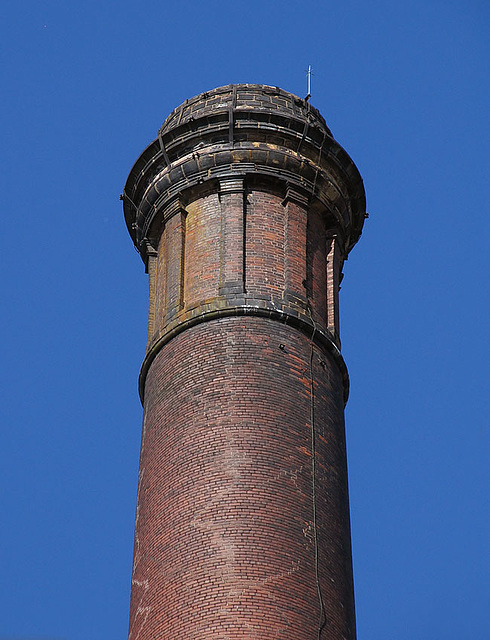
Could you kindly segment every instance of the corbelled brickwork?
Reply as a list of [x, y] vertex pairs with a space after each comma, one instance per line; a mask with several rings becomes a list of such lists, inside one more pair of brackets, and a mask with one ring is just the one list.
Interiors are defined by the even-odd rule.
[[145, 411], [141, 454], [129, 640], [268, 640], [355, 639], [355, 630], [343, 410], [348, 391], [348, 376], [339, 350], [338, 295], [343, 263], [362, 230], [365, 205], [362, 181], [351, 160], [333, 138], [322, 117], [311, 105], [279, 89], [257, 85], [234, 85], [214, 90], [188, 101], [168, 117], [155, 141], [141, 154], [128, 179], [123, 196], [127, 225], [149, 273], [150, 287], [148, 349], [139, 380]]

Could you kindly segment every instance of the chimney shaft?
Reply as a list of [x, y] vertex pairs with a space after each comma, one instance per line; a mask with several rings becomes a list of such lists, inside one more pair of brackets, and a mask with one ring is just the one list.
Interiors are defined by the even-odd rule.
[[144, 415], [136, 523], [129, 640], [270, 640], [355, 639], [355, 627], [343, 408], [348, 394], [348, 375], [340, 352], [338, 294], [343, 262], [361, 233], [365, 210], [363, 183], [353, 162], [333, 138], [321, 115], [307, 102], [277, 88], [258, 85], [230, 85], [188, 100], [168, 117], [155, 141], [143, 152], [130, 173], [123, 196], [125, 216], [131, 236], [146, 265], [150, 283], [148, 348], [139, 379]]

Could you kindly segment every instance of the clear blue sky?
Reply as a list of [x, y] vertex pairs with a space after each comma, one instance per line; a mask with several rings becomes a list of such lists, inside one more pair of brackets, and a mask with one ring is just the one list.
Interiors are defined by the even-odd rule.
[[146, 340], [147, 283], [142, 264], [127, 235], [119, 198], [129, 169], [170, 111], [186, 98], [223, 84], [245, 82], [273, 84], [303, 96], [306, 92], [305, 68], [313, 66], [312, 101], [358, 166], [365, 182], [370, 215], [363, 237], [347, 262], [341, 296], [343, 352], [352, 377], [347, 423], [358, 640], [485, 640], [487, 636], [489, 533], [488, 253], [489, 107], [489, 3], [482, 0], [283, 1], [257, 0], [160, 2], [27, 0], [3, 5], [1, 27], [1, 157], [3, 309], [1, 315], [1, 531], [0, 640], [122, 640], [126, 639], [141, 419], [137, 380]]

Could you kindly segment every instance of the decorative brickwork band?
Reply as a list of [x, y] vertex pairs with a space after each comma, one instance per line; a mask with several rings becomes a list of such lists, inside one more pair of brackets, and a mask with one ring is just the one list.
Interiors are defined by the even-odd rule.
[[122, 198], [128, 229], [148, 271], [150, 294], [147, 349], [139, 380], [144, 412], [136, 520], [129, 640], [356, 640], [343, 408], [348, 396], [349, 380], [340, 349], [338, 295], [344, 260], [361, 234], [366, 201], [361, 178], [351, 159], [332, 136], [321, 115], [309, 103], [277, 88], [258, 85], [231, 85], [189, 99], [168, 117], [154, 142], [142, 153], [129, 175]]

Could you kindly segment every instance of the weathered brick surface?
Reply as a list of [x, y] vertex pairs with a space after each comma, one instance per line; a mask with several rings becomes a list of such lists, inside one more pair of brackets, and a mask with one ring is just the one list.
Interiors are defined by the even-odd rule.
[[[150, 276], [156, 279], [155, 297], [156, 301], [150, 320], [152, 331], [150, 342], [156, 342], [174, 323], [183, 321], [200, 305], [207, 305], [208, 310], [238, 305], [270, 303], [271, 307], [304, 314], [308, 319], [313, 318], [317, 326], [335, 335], [338, 319], [336, 290], [343, 261], [339, 250], [328, 263], [327, 256], [332, 247], [326, 237], [326, 220], [319, 212], [308, 212], [307, 203], [300, 204], [280, 195], [249, 187], [244, 180], [232, 182], [234, 190], [205, 195], [188, 204], [185, 209], [178, 207], [168, 220], [160, 240], [155, 274]], [[327, 313], [327, 293], [330, 289], [331, 303], [336, 308]]]
[[284, 296], [285, 280], [285, 248], [286, 214], [281, 197], [259, 191], [254, 191], [247, 197], [246, 234], [246, 257], [245, 255], [247, 292], [259, 295], [266, 295], [271, 298]]
[[314, 211], [309, 214], [308, 221], [307, 246], [307, 293], [312, 305], [313, 315], [315, 321], [323, 326], [326, 324], [327, 313], [326, 306], [327, 284], [326, 276], [327, 274], [327, 266], [326, 257], [327, 253], [326, 240], [326, 227], [324, 219], [318, 212]]
[[[130, 639], [268, 639], [312, 640], [316, 638], [321, 615], [315, 572], [311, 428], [310, 419], [310, 340], [300, 332], [267, 319], [231, 317], [197, 325], [180, 334], [162, 349], [151, 366], [146, 382], [144, 431], [142, 446], [133, 581]], [[337, 365], [315, 347], [313, 366], [315, 384], [316, 492], [320, 587], [327, 619], [323, 637], [338, 640], [354, 636], [342, 387]]]
[[[261, 111], [267, 115], [276, 111], [286, 117], [294, 118], [300, 122], [304, 114], [305, 102], [301, 99], [276, 87], [267, 87], [252, 84], [248, 85], [238, 85], [235, 92], [233, 85], [221, 87], [192, 98], [176, 109], [169, 115], [162, 127], [162, 133], [180, 127], [185, 131], [185, 125], [203, 116], [228, 110], [234, 106], [237, 112], [251, 108], [257, 112]], [[310, 107], [311, 112], [325, 131], [331, 134], [324, 120], [317, 110]], [[298, 125], [298, 131], [302, 132], [302, 126]]]
[[306, 199], [300, 198], [300, 204], [293, 199], [295, 195], [290, 188], [287, 193], [287, 197], [284, 201], [285, 210], [285, 224], [284, 255], [285, 271], [284, 275], [286, 295], [294, 296], [303, 306], [306, 302], [306, 290], [307, 286], [306, 277], [307, 272], [306, 265], [307, 258], [305, 248], [307, 245], [307, 216], [308, 204]]
[[219, 214], [220, 202], [217, 194], [212, 194], [192, 203], [187, 208], [187, 215], [185, 216], [184, 281], [183, 303], [187, 306], [196, 304], [206, 299], [216, 296], [219, 284], [220, 274], [220, 244], [221, 222]]
[[123, 199], [130, 233], [145, 262], [150, 277], [149, 340], [140, 378], [144, 417], [136, 528], [129, 640], [355, 640], [354, 613], [343, 408], [348, 392], [348, 375], [339, 350], [338, 293], [344, 259], [361, 232], [365, 201], [361, 178], [349, 157], [332, 137], [322, 117], [309, 104], [277, 88], [254, 85], [227, 86], [188, 100], [168, 117], [157, 138], [141, 155], [128, 178]]
[[172, 317], [181, 310], [183, 303], [183, 269], [185, 234], [185, 216], [180, 210], [167, 221], [160, 244], [160, 257], [157, 268], [157, 294], [159, 301], [157, 313], [160, 317], [163, 312], [166, 320]]

